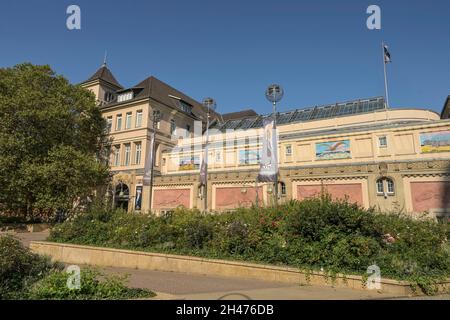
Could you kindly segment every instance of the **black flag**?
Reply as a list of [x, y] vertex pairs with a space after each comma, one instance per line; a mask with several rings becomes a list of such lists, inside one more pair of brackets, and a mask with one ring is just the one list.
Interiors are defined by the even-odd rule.
[[392, 62], [390, 52], [388, 50], [388, 46], [386, 45], [384, 45], [384, 57], [385, 63], [390, 63]]

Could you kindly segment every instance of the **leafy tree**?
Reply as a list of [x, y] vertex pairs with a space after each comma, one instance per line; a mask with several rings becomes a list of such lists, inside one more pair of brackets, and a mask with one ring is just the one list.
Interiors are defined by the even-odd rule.
[[109, 175], [105, 159], [107, 142], [105, 132], [106, 123], [95, 103], [94, 95], [80, 86], [72, 85], [64, 78], [55, 74], [49, 66], [37, 66], [29, 64], [22, 64], [9, 68], [0, 68], [0, 212], [5, 212], [22, 215], [28, 218], [35, 215], [49, 216], [57, 210], [69, 210], [77, 199], [86, 197], [93, 192], [94, 188], [105, 183]]

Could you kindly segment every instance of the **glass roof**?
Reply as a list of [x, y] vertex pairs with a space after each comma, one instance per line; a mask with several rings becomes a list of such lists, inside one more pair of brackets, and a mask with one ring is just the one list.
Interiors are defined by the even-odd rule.
[[[385, 101], [383, 97], [380, 97], [372, 99], [364, 99], [343, 103], [339, 103], [331, 105], [318, 106], [304, 109], [299, 109], [287, 112], [277, 113], [277, 124], [281, 125], [289, 123], [309, 121], [333, 118], [335, 117], [373, 112], [377, 110], [381, 110], [385, 108]], [[214, 128], [221, 130], [234, 129], [239, 129], [243, 130], [253, 128], [258, 128], [262, 127], [263, 118], [270, 117], [270, 115], [249, 118], [225, 121], [225, 123], [218, 123], [214, 125]]]

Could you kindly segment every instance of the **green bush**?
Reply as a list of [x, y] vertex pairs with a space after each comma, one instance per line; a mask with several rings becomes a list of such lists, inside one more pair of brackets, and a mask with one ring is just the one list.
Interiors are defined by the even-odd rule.
[[266, 263], [318, 270], [323, 269], [330, 273], [348, 273], [366, 275], [367, 268], [374, 264], [379, 265], [383, 277], [412, 281], [423, 290], [430, 293], [435, 282], [450, 276], [450, 246], [447, 239], [450, 231], [449, 224], [426, 220], [416, 220], [402, 215], [378, 213], [344, 201], [333, 201], [326, 195], [318, 199], [309, 199], [301, 202], [293, 201], [276, 207], [239, 209], [231, 213], [205, 215], [196, 210], [178, 209], [170, 214], [159, 216], [98, 209], [89, 211], [53, 228], [49, 239], [55, 241], [180, 254], [186, 254], [206, 257]]
[[127, 299], [146, 298], [153, 297], [155, 294], [149, 290], [129, 288], [124, 284], [126, 277], [113, 275], [106, 275], [94, 269], [82, 269], [80, 275], [80, 289], [70, 289], [67, 285], [70, 274], [66, 272], [60, 271], [53, 272], [49, 275], [33, 285], [29, 293], [29, 298], [39, 300], [110, 300]]
[[33, 254], [29, 249], [25, 247], [17, 240], [10, 236], [0, 236], [0, 299], [10, 299], [21, 298], [28, 289], [32, 283], [44, 277], [53, 270], [62, 268], [62, 266], [51, 262], [49, 258]]

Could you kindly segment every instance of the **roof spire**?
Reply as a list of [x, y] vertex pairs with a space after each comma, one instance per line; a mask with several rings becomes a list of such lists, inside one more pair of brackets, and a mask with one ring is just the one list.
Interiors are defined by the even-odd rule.
[[104, 61], [103, 62], [103, 66], [106, 66], [107, 64], [107, 50], [105, 50]]

